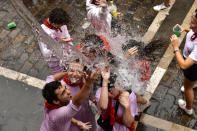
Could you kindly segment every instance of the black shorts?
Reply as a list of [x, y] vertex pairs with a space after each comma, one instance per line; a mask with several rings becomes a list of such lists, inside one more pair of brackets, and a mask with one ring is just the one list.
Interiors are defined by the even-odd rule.
[[195, 64], [193, 65], [187, 69], [183, 70], [184, 75], [188, 80], [193, 81], [191, 82], [197, 81], [197, 64]]

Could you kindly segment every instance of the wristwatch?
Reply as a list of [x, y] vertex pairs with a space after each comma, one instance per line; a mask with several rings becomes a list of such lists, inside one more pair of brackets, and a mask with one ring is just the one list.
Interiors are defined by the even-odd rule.
[[174, 49], [174, 53], [178, 52], [182, 52], [181, 51], [180, 49], [176, 49], [175, 51]]

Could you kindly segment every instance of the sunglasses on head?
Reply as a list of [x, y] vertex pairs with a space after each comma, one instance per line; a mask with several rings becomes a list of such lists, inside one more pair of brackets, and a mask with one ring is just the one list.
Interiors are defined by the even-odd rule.
[[195, 17], [197, 20], [197, 8], [195, 11]]

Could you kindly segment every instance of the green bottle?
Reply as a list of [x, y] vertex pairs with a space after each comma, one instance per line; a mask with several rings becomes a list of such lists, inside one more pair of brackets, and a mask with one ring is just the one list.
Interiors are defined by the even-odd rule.
[[9, 29], [16, 27], [16, 23], [14, 22], [12, 22], [7, 25]]

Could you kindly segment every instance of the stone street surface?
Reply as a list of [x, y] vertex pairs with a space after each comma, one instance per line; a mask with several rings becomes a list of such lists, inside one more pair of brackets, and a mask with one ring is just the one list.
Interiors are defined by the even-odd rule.
[[0, 76], [0, 81], [1, 85], [0, 92], [1, 100], [0, 98], [1, 103], [0, 110], [0, 131], [39, 131], [41, 122], [42, 122], [43, 118], [43, 103], [40, 89], [30, 86], [18, 81], [8, 79], [4, 77]]
[[[33, 34], [30, 27], [17, 13], [9, 0], [0, 0], [0, 66], [10, 69], [44, 80], [51, 72], [47, 64], [44, 60], [39, 49], [38, 43]], [[43, 102], [40, 89], [26, 85], [20, 82], [11, 80], [0, 76], [0, 100], [2, 104], [0, 108], [0, 131], [38, 131], [43, 117]], [[167, 71], [156, 90], [151, 99], [151, 106], [144, 112], [150, 115], [197, 130], [197, 120], [196, 116], [191, 117], [187, 115], [178, 107], [177, 102], [178, 98], [183, 98], [183, 95], [180, 90], [183, 80], [182, 82], [183, 75], [177, 64], [175, 58], [170, 65]], [[152, 8], [155, 5], [162, 3], [162, 0], [114, 0], [118, 8], [118, 10], [124, 14], [123, 18], [119, 21], [113, 21], [112, 26], [120, 33], [129, 35], [136, 40], [141, 41], [141, 39], [148, 29], [157, 14]], [[74, 43], [77, 44], [81, 38], [83, 38], [86, 33], [92, 30], [91, 27], [86, 30], [82, 29], [82, 25], [87, 22], [85, 6], [85, 0], [23, 0], [24, 3], [29, 10], [41, 24], [47, 17], [50, 11], [56, 7], [60, 7], [66, 10], [72, 20], [68, 25], [69, 32], [74, 39]], [[177, 0], [152, 41], [152, 42], [161, 45], [163, 45], [151, 54], [151, 73], [153, 73], [160, 60], [169, 44], [169, 39], [172, 33], [172, 28], [176, 23], [181, 24], [187, 13], [195, 0]], [[138, 131], [158, 131], [163, 130], [139, 123], [136, 129]], [[17, 25], [15, 29], [8, 29], [7, 24], [13, 21], [15, 21]], [[195, 100], [194, 108], [197, 114], [197, 102]], [[196, 94], [195, 95], [197, 100], [197, 90], [195, 90]], [[182, 44], [182, 50], [184, 44]]]

